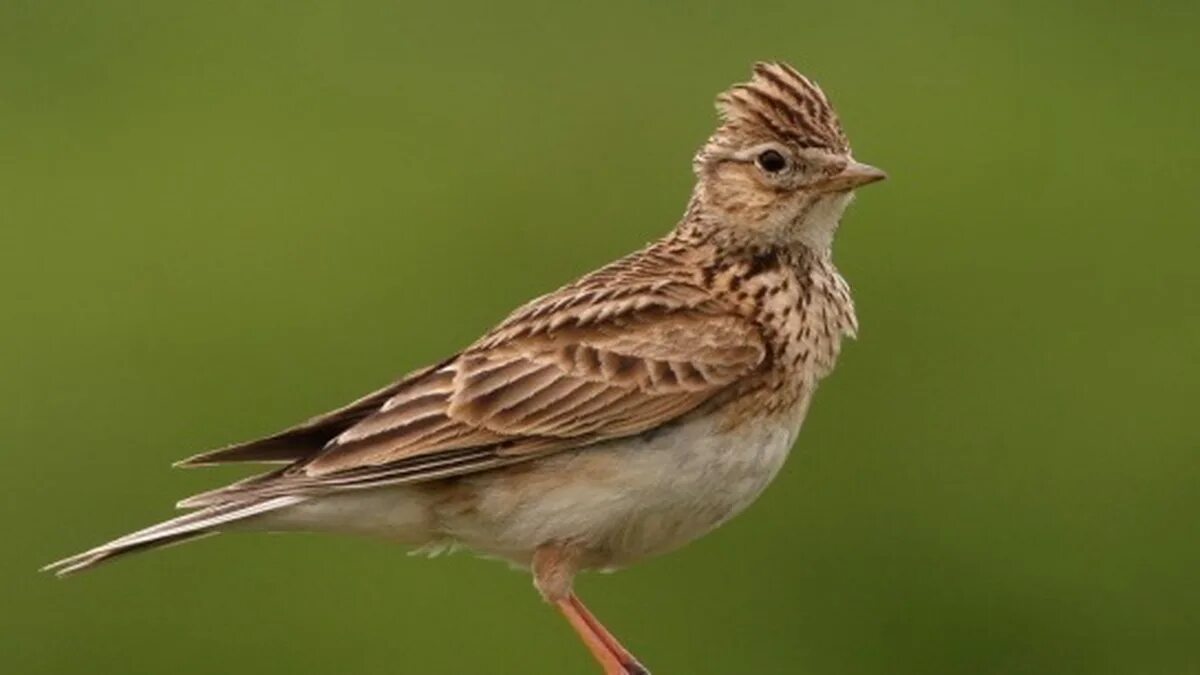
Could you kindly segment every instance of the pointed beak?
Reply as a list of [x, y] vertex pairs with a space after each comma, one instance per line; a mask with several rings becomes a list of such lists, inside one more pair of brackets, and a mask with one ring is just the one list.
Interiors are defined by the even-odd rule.
[[829, 191], [838, 191], [854, 189], [872, 183], [887, 179], [887, 173], [873, 166], [853, 160], [850, 160], [843, 170], [823, 183], [822, 188]]

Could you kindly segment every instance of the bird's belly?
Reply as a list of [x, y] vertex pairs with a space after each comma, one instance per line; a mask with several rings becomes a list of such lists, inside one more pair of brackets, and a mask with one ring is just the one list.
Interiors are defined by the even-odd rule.
[[764, 418], [724, 432], [712, 415], [683, 422], [652, 433], [561, 453], [507, 469], [464, 478], [460, 487], [470, 498], [449, 501], [437, 514], [445, 536], [481, 552], [524, 563], [536, 548], [549, 542], [569, 542], [585, 551], [584, 565], [595, 568], [620, 567], [638, 559], [672, 550], [705, 534], [746, 508], [764, 489], [783, 464], [798, 430], [801, 414]]

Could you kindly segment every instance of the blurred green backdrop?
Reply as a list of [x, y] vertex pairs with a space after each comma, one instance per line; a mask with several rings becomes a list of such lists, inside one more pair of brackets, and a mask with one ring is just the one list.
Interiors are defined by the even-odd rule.
[[49, 3], [11, 0], [0, 6], [0, 440], [5, 468], [0, 596], [0, 671], [7, 673], [592, 673], [594, 668], [565, 625], [535, 597], [526, 576], [465, 555], [427, 562], [382, 542], [298, 536], [220, 538], [137, 558], [64, 583], [35, 573], [38, 565], [170, 514], [174, 499], [239, 476], [238, 470], [169, 471], [172, 459], [278, 428], [330, 407], [462, 346], [518, 303], [656, 237], [676, 222], [690, 188], [689, 157], [713, 126], [712, 97], [763, 58], [785, 58], [820, 80], [837, 103], [860, 158], [888, 169], [893, 180], [864, 191], [843, 226], [836, 254], [857, 295], [863, 330], [822, 392], [784, 474], [749, 513], [697, 545], [614, 576], [582, 579], [582, 594], [659, 674], [1200, 673], [1200, 439], [1195, 408], [1200, 398], [1200, 130], [1200, 7], [1194, 2], [606, 3], [589, 8], [553, 2], [411, 4], [384, 2]]

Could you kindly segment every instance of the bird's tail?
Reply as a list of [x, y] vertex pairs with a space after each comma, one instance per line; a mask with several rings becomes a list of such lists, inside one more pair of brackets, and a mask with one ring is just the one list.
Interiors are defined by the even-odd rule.
[[89, 550], [47, 565], [42, 571], [52, 571], [60, 577], [85, 570], [125, 554], [167, 546], [218, 533], [232, 523], [296, 504], [305, 500], [302, 496], [287, 495], [261, 500], [252, 500], [219, 504], [200, 509], [129, 534]]

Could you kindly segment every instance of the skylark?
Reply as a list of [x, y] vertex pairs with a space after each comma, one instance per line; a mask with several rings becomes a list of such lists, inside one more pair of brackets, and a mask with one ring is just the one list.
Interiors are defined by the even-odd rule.
[[530, 568], [538, 592], [563, 613], [607, 673], [646, 673], [645, 668], [595, 619], [572, 591], [572, 579], [580, 570], [617, 568], [683, 546], [747, 508], [775, 476], [793, 445], [818, 382], [833, 369], [844, 336], [854, 336], [857, 323], [848, 287], [831, 262], [831, 242], [854, 189], [886, 177], [882, 171], [855, 160], [833, 108], [818, 86], [785, 63], [759, 63], [750, 82], [734, 86], [716, 99], [722, 122], [692, 161], [697, 181], [685, 214], [673, 231], [646, 247], [520, 308], [467, 349], [346, 406], [269, 437], [197, 455], [178, 463], [185, 467], [234, 462], [279, 463], [283, 467], [179, 502], [191, 512], [47, 566], [61, 575], [84, 570], [121, 555], [225, 531], [323, 531], [375, 535], [416, 547], [462, 546]]

